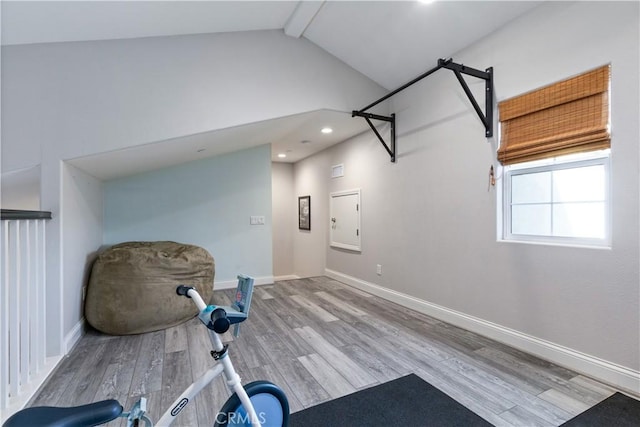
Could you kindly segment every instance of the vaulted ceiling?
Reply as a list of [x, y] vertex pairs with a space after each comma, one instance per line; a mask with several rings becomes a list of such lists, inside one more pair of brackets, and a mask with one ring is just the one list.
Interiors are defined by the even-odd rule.
[[[440, 1], [431, 2], [409, 1], [111, 1], [2, 1], [2, 45], [120, 39], [225, 32], [280, 29], [292, 37], [304, 37], [388, 90], [392, 90], [435, 65], [438, 58], [451, 57], [457, 52], [539, 5], [540, 1]], [[280, 147], [274, 142], [273, 154], [289, 149], [285, 140], [300, 142], [315, 120], [307, 116], [292, 119], [291, 124], [279, 123], [287, 134]], [[350, 125], [348, 132], [337, 132], [328, 143], [335, 143], [366, 130], [366, 124]], [[278, 140], [278, 126], [253, 125], [258, 133], [273, 129], [274, 141]], [[295, 161], [311, 153], [306, 151], [298, 156], [293, 156], [287, 161]], [[116, 175], [105, 173], [105, 179]]]

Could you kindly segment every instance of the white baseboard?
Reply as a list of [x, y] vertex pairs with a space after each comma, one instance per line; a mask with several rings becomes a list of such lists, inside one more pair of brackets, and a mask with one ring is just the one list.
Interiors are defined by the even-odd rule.
[[[214, 281], [214, 290], [235, 289], [238, 284], [238, 280], [233, 280], [229, 281]], [[262, 285], [273, 284], [274, 282], [274, 276], [267, 276], [263, 277], [254, 277], [254, 286], [258, 286]]]
[[325, 274], [329, 277], [353, 287], [454, 325], [496, 340], [511, 346], [612, 385], [624, 391], [640, 396], [640, 372], [575, 350], [472, 316], [395, 291], [330, 269], [325, 269]]
[[281, 276], [275, 276], [274, 278], [274, 282], [281, 281], [291, 280], [295, 280], [300, 279], [300, 277], [296, 275], [285, 275]]
[[85, 320], [83, 317], [72, 329], [64, 338], [64, 348], [63, 350], [65, 355], [69, 353], [73, 347], [80, 339], [84, 334], [84, 330]]

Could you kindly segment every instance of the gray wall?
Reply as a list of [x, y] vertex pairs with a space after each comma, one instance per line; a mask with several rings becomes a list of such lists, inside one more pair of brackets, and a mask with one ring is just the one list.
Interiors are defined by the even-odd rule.
[[3, 173], [0, 180], [1, 186], [0, 194], [1, 198], [0, 206], [4, 209], [31, 210], [40, 210], [40, 167], [34, 167], [7, 173]]
[[65, 338], [65, 349], [68, 351], [83, 332], [78, 322], [83, 316], [82, 286], [86, 285], [89, 277], [90, 269], [102, 242], [103, 209], [102, 190], [102, 182], [71, 165], [64, 163], [62, 167], [62, 202], [67, 208], [63, 213], [61, 220], [61, 232], [64, 237], [61, 243], [62, 258], [64, 262], [62, 269], [62, 292], [68, 302], [62, 309], [64, 330], [71, 331]]
[[[296, 256], [296, 268], [312, 274], [319, 273], [326, 256], [326, 267], [345, 276], [402, 295], [408, 301], [426, 302], [462, 318], [469, 315], [525, 341], [556, 348], [577, 360], [587, 354], [592, 362], [630, 378], [627, 388], [637, 388], [640, 365], [639, 224], [639, 54], [639, 4], [606, 2], [549, 2], [454, 56], [454, 60], [479, 69], [494, 66], [496, 96], [499, 101], [610, 62], [612, 67], [612, 198], [613, 248], [602, 249], [496, 242], [499, 186], [488, 191], [488, 172], [495, 159], [496, 139], [486, 142], [483, 128], [452, 73], [444, 69], [393, 98], [392, 110], [397, 113], [399, 161], [394, 165], [372, 134], [362, 135], [295, 165], [296, 190], [313, 193], [311, 198], [325, 203], [313, 203], [315, 226], [310, 235], [295, 236], [295, 251], [313, 246], [302, 261]], [[358, 187], [362, 189], [362, 254], [328, 248], [326, 236], [328, 227], [327, 201], [329, 192]], [[345, 178], [328, 179], [330, 164], [345, 163]], [[482, 94], [484, 83], [466, 78], [473, 90]], [[382, 276], [376, 275], [376, 264], [383, 264]]]
[[[201, 160], [161, 170], [106, 182], [104, 186], [104, 243], [110, 245], [126, 241], [149, 241], [168, 240], [201, 246], [209, 251], [216, 261], [216, 272], [215, 283], [234, 281], [238, 273], [242, 273], [268, 280], [272, 278], [271, 189], [271, 152], [269, 144], [259, 147]], [[265, 225], [250, 225], [251, 215], [265, 216]]]
[[273, 162], [272, 165], [272, 202], [273, 264], [273, 274], [276, 278], [286, 276], [291, 276], [294, 270], [293, 257], [293, 235], [297, 230], [297, 205], [295, 201], [294, 190], [294, 184], [293, 165], [290, 163]]
[[295, 201], [297, 207], [297, 197], [310, 195], [311, 219], [311, 230], [296, 230], [293, 241], [294, 255], [294, 273], [300, 277], [310, 277], [323, 275], [326, 265], [326, 249], [328, 242], [328, 205], [329, 197], [328, 188], [330, 173], [329, 152], [333, 150], [325, 150], [294, 165], [294, 183]]

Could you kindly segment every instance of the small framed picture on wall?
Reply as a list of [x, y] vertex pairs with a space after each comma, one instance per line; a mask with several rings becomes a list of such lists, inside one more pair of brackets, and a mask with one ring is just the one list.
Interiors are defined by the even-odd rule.
[[298, 198], [299, 223], [299, 229], [304, 230], [310, 230], [311, 226], [310, 196], [302, 196]]

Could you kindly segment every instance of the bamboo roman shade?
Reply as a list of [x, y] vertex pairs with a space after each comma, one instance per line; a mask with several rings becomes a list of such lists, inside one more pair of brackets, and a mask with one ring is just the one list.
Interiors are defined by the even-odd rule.
[[505, 165], [582, 152], [610, 148], [609, 117], [609, 93], [610, 68], [608, 65], [580, 75], [504, 101], [499, 103], [499, 110], [501, 126], [501, 145], [498, 151], [498, 160]]

